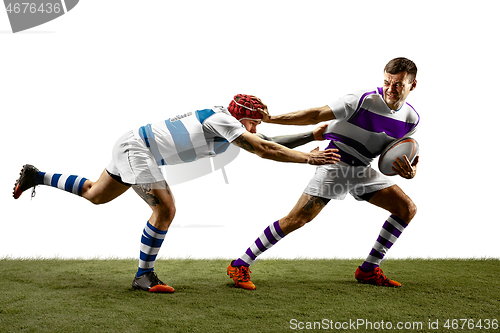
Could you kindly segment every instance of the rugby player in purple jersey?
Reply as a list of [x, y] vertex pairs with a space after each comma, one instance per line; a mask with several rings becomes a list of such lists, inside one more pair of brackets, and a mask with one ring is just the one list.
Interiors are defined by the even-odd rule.
[[[355, 277], [359, 282], [383, 286], [400, 287], [401, 283], [388, 279], [380, 268], [380, 264], [387, 252], [402, 233], [416, 214], [416, 206], [394, 181], [372, 168], [369, 163], [382, 152], [386, 146], [396, 139], [409, 136], [416, 132], [419, 121], [419, 116], [412, 106], [405, 102], [409, 93], [416, 88], [417, 67], [411, 60], [404, 58], [395, 58], [385, 66], [383, 86], [374, 89], [355, 91], [325, 106], [274, 116], [263, 113], [263, 122], [287, 125], [309, 125], [331, 120], [324, 133], [324, 138], [331, 141], [327, 149], [334, 148], [339, 150], [342, 161], [334, 165], [319, 166], [300, 198], [288, 215], [268, 226], [250, 247], [237, 260], [233, 260], [227, 268], [227, 273], [238, 287], [251, 290], [255, 289], [255, 285], [250, 281], [249, 266], [264, 252], [286, 236], [314, 219], [331, 199], [343, 200], [348, 193], [358, 200], [365, 201], [389, 211], [390, 215], [385, 222], [374, 245], [366, 259], [356, 270]], [[405, 160], [396, 160], [393, 169], [398, 175], [407, 179], [415, 178], [419, 156], [411, 163], [405, 156]]]

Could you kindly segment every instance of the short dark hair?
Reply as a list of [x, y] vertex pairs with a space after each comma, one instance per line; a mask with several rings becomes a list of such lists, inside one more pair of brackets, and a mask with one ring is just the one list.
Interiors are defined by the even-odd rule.
[[416, 78], [417, 72], [417, 68], [414, 62], [406, 58], [402, 57], [398, 57], [393, 59], [385, 66], [384, 71], [390, 74], [396, 74], [407, 71], [408, 75], [408, 79], [410, 83]]

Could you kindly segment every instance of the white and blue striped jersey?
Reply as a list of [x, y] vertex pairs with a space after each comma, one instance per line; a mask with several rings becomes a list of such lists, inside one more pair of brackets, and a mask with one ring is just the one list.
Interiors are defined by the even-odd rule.
[[201, 158], [212, 156], [222, 153], [227, 149], [230, 143], [246, 131], [242, 124], [228, 112], [226, 108], [220, 107], [215, 107], [211, 109], [205, 109], [191, 112], [168, 119], [164, 121], [146, 125], [134, 130], [134, 134], [144, 142], [155, 158], [158, 166], [167, 165], [172, 165], [191, 162]]
[[336, 118], [328, 126], [324, 133], [325, 139], [331, 140], [328, 148], [338, 148], [342, 161], [350, 165], [361, 166], [366, 166], [386, 148], [393, 140], [409, 136], [416, 132], [420, 117], [412, 106], [406, 102], [398, 111], [390, 109], [383, 99], [383, 89], [379, 87], [373, 90], [358, 91], [343, 97], [329, 105]]

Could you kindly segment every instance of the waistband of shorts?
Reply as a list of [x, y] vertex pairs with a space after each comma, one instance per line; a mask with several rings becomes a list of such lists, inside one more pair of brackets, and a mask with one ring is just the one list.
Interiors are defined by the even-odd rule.
[[346, 164], [350, 166], [353, 166], [366, 167], [370, 164], [367, 164], [363, 162], [354, 156], [346, 152], [338, 147], [333, 140], [332, 140], [327, 148], [328, 149], [338, 149], [338, 153], [341, 157], [340, 160]]

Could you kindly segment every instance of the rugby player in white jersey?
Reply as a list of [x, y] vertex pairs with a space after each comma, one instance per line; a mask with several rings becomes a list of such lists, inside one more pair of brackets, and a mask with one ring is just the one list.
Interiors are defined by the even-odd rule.
[[256, 135], [256, 128], [263, 116], [257, 110], [267, 108], [260, 99], [249, 95], [236, 95], [228, 108], [218, 107], [191, 112], [156, 123], [146, 125], [128, 132], [117, 141], [113, 149], [112, 160], [96, 182], [74, 175], [41, 172], [31, 164], [23, 166], [20, 177], [15, 183], [13, 196], [16, 200], [25, 191], [34, 187], [38, 185], [49, 185], [80, 196], [95, 204], [104, 204], [116, 198], [132, 187], [135, 191], [152, 209], [152, 214], [144, 229], [141, 240], [139, 266], [132, 285], [134, 289], [160, 293], [173, 293], [174, 289], [161, 281], [153, 270], [156, 258], [176, 211], [172, 192], [160, 171], [159, 166], [186, 163], [223, 153], [231, 143], [263, 158], [283, 162], [305, 163], [316, 165], [335, 163], [340, 159], [335, 150], [321, 151], [316, 149], [308, 153], [293, 150], [279, 144], [294, 147], [316, 139], [321, 140], [324, 127], [320, 127], [313, 132], [291, 136], [270, 138]]
[[[388, 63], [384, 70], [383, 87], [354, 92], [326, 106], [274, 116], [264, 115], [264, 122], [289, 125], [309, 125], [331, 120], [324, 134], [325, 139], [330, 139], [330, 145], [326, 148], [338, 148], [342, 161], [334, 165], [319, 166], [315, 174], [294, 207], [288, 215], [270, 225], [243, 254], [239, 259], [231, 261], [226, 272], [234, 281], [237, 287], [253, 290], [255, 286], [250, 280], [249, 267], [259, 255], [274, 245], [284, 237], [314, 219], [331, 199], [343, 199], [349, 193], [358, 200], [363, 200], [389, 211], [391, 215], [385, 222], [376, 241], [367, 258], [356, 270], [355, 277], [359, 282], [383, 286], [400, 287], [400, 283], [389, 279], [385, 276], [379, 266], [384, 256], [416, 214], [416, 206], [408, 196], [389, 178], [370, 167], [370, 163], [393, 140], [412, 135], [416, 131], [419, 120], [419, 116], [411, 105], [405, 102], [408, 95], [416, 86], [417, 68], [413, 62], [405, 58], [395, 58]], [[418, 155], [412, 163], [406, 158], [395, 162], [393, 170], [400, 176], [409, 180], [416, 176]]]

